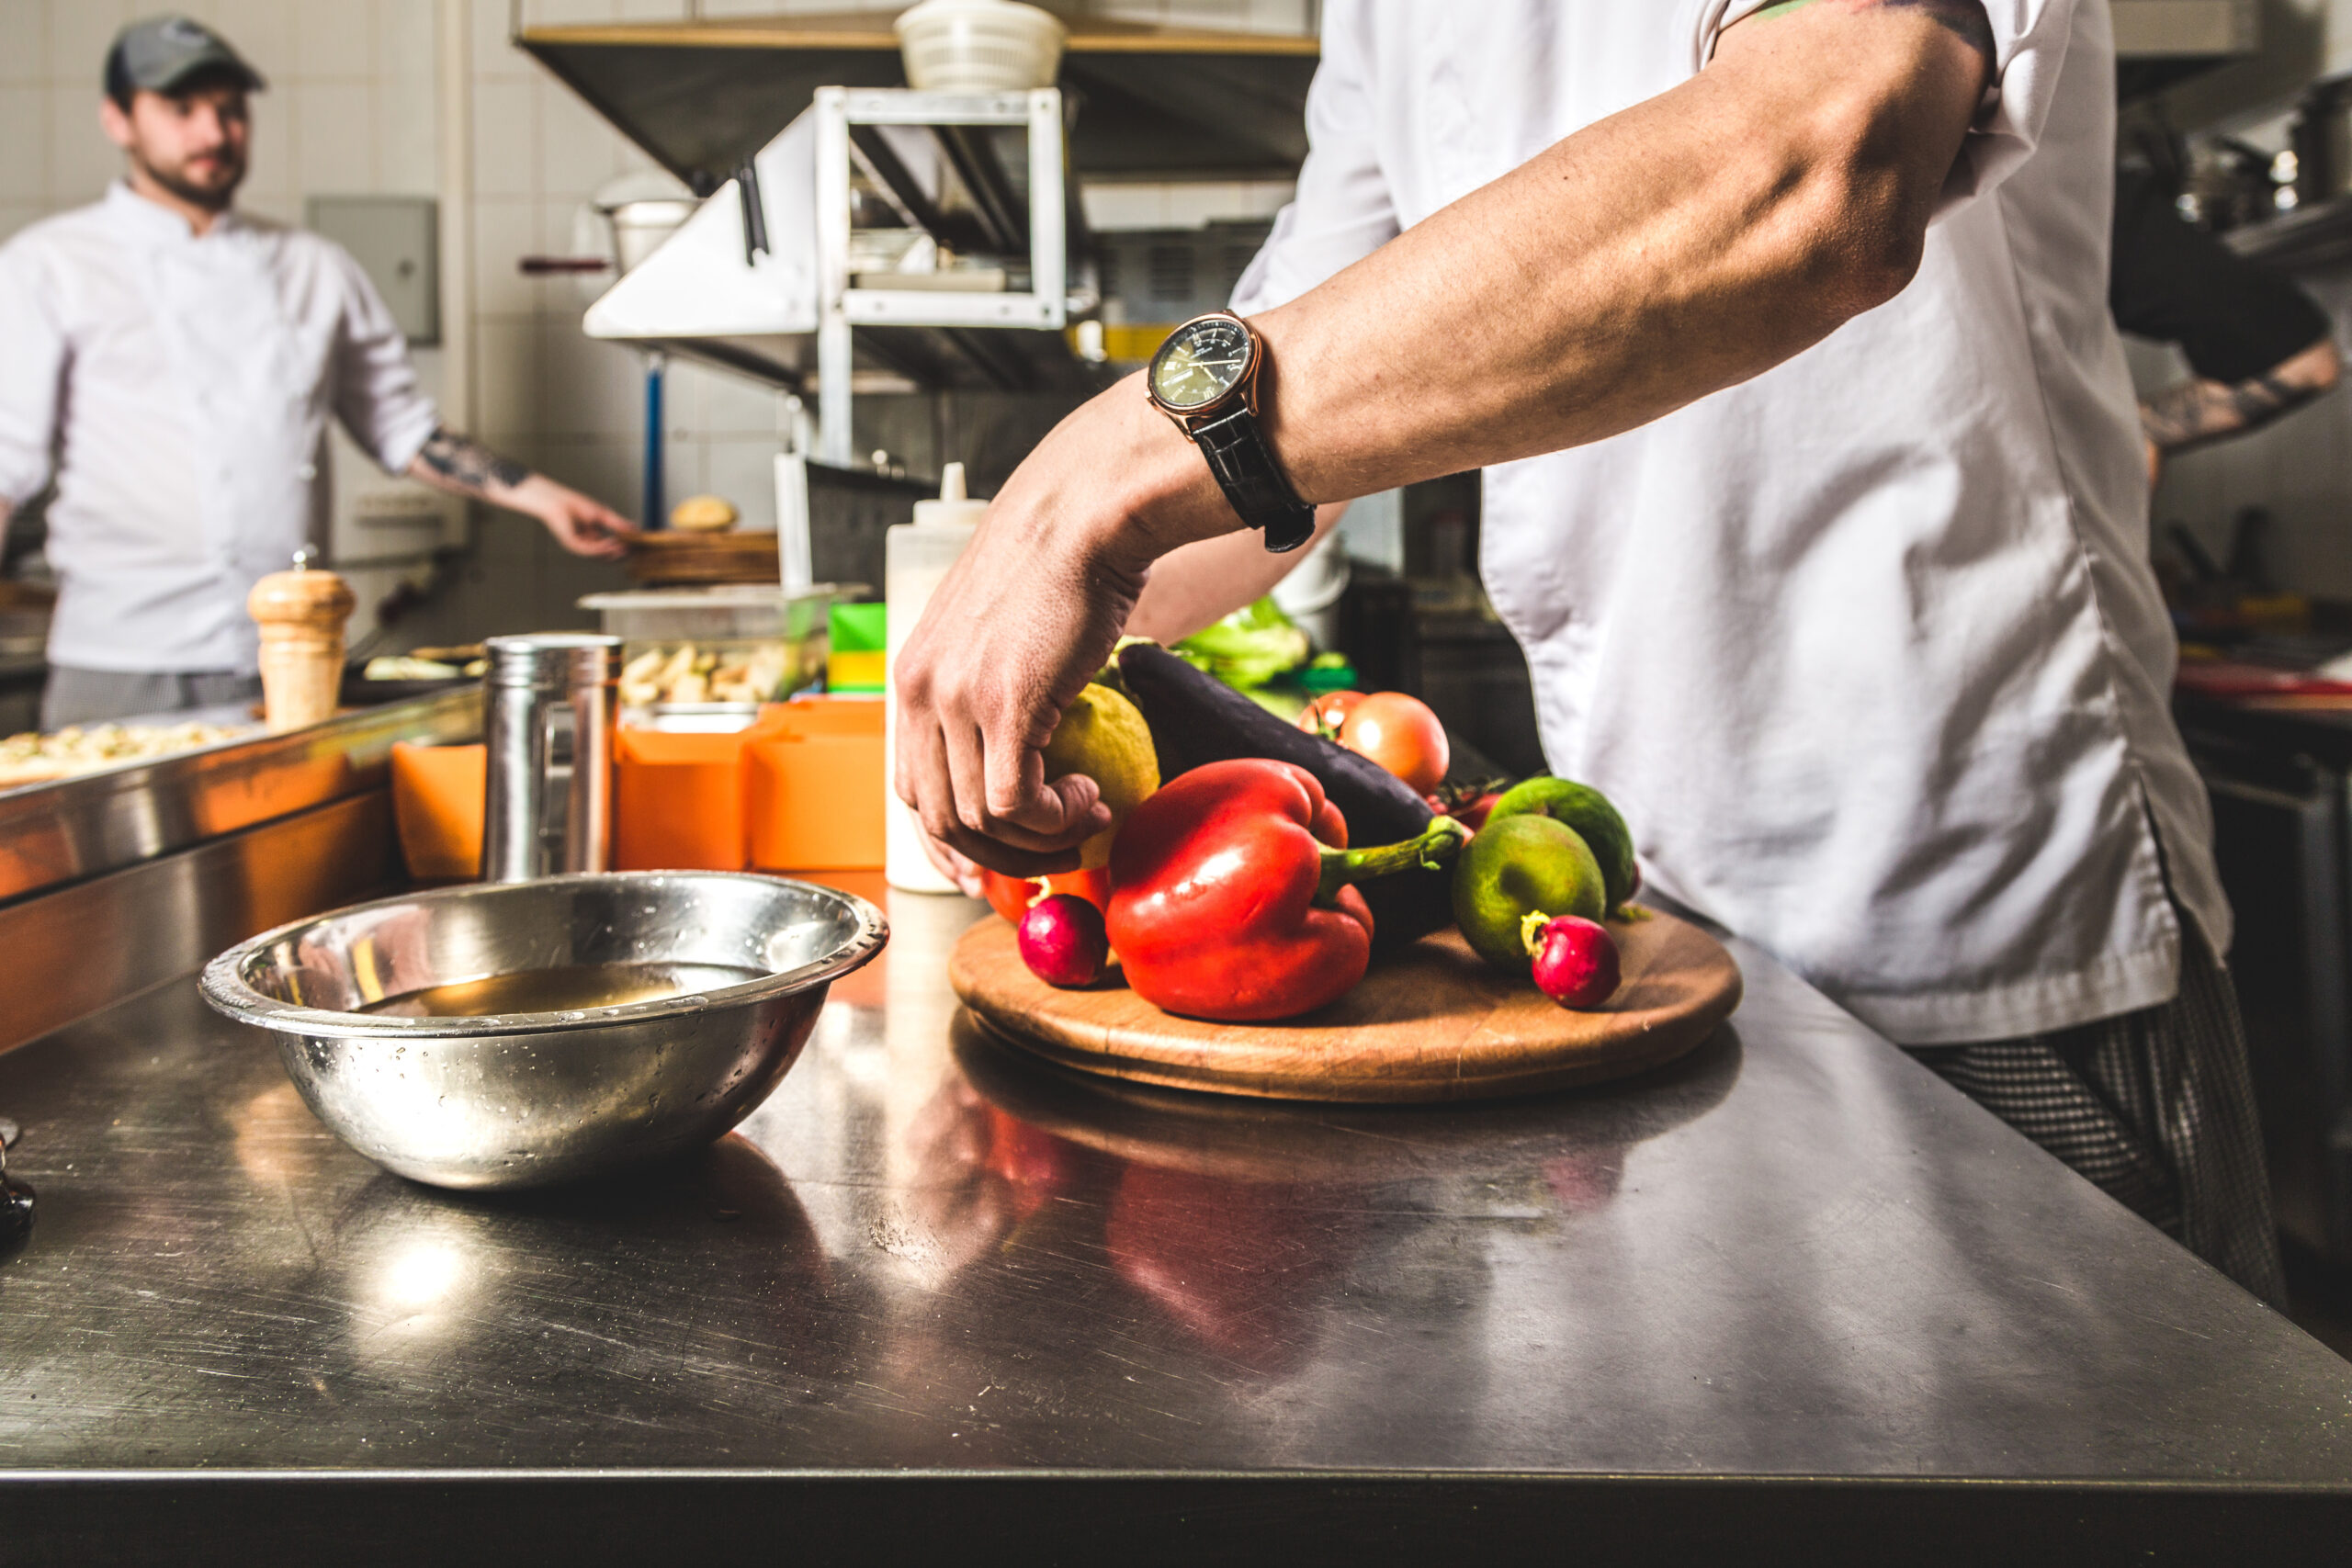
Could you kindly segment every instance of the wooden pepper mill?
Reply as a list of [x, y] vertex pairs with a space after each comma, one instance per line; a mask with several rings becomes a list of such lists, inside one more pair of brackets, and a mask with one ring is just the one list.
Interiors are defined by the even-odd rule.
[[261, 578], [248, 596], [248, 610], [260, 630], [259, 660], [267, 729], [275, 733], [319, 723], [336, 713], [345, 658], [346, 623], [356, 605], [356, 597], [345, 580], [332, 571], [311, 570], [308, 550], [297, 551], [292, 569]]

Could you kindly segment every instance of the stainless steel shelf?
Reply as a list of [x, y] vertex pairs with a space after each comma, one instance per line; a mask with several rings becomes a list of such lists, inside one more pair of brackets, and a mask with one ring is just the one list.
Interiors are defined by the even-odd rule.
[[[897, 87], [905, 85], [899, 48], [886, 15], [849, 14], [524, 28], [514, 40], [651, 156], [705, 194], [715, 189], [810, 104], [819, 86]], [[1071, 162], [1080, 178], [1288, 178], [1306, 155], [1303, 102], [1320, 53], [1313, 37], [1204, 30], [1080, 18], [1071, 21], [1059, 85], [1080, 99]]]

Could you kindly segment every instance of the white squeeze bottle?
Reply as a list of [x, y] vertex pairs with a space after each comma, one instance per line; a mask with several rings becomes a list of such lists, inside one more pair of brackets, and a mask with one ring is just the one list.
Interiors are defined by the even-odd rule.
[[886, 534], [886, 879], [892, 887], [913, 892], [953, 893], [958, 889], [933, 866], [924, 849], [925, 836], [917, 818], [895, 794], [898, 711], [896, 675], [899, 657], [942, 580], [970, 543], [988, 503], [967, 498], [964, 465], [951, 462], [944, 467], [940, 499], [915, 502], [912, 524], [891, 526]]

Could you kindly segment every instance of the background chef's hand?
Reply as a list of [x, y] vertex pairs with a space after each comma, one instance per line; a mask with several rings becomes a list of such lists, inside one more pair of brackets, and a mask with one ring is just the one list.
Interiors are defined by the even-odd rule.
[[1180, 545], [1240, 526], [1195, 447], [1147, 401], [1138, 378], [1128, 378], [1070, 414], [1021, 465], [996, 497], [967, 551], [939, 588], [894, 667], [899, 713], [895, 787], [936, 841], [977, 864], [1018, 876], [1075, 868], [1077, 845], [1109, 823], [1094, 781], [1077, 775], [1047, 783], [1041, 755], [1064, 710], [1108, 658], [1158, 556]]
[[626, 553], [628, 539], [639, 530], [607, 506], [542, 474], [535, 473], [500, 498], [501, 503], [538, 518], [562, 547], [573, 554], [611, 559]]

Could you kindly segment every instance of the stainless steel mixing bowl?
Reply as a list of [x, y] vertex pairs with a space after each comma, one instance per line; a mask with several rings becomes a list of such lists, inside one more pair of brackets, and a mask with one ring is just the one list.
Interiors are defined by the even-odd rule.
[[[458, 1189], [526, 1187], [575, 1179], [657, 1159], [723, 1135], [772, 1091], [804, 1046], [831, 982], [874, 958], [888, 940], [888, 923], [873, 906], [848, 894], [803, 883], [729, 873], [601, 873], [412, 893], [301, 920], [261, 935], [213, 960], [201, 977], [204, 998], [222, 1014], [277, 1033], [281, 1060], [306, 1103], [333, 1132], [378, 1165], [422, 1182]], [[538, 991], [548, 1010], [475, 1016], [390, 1016], [364, 1009], [428, 1006], [471, 983], [492, 1000]], [[595, 989], [616, 998], [650, 974], [700, 988], [648, 999], [579, 1006]]]

